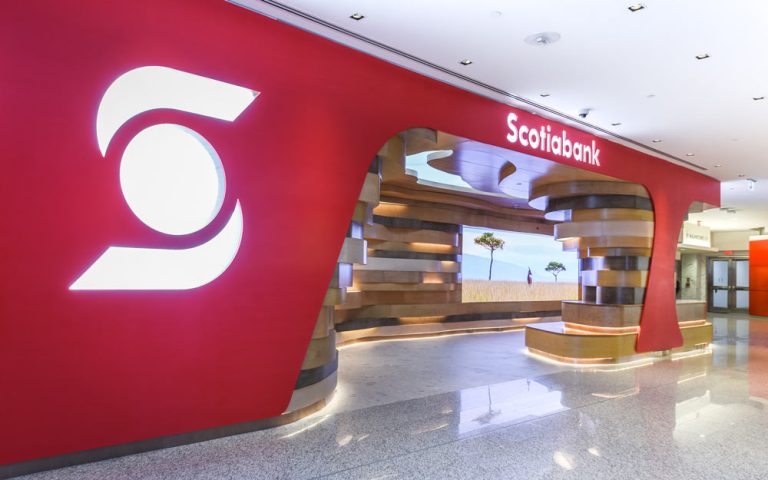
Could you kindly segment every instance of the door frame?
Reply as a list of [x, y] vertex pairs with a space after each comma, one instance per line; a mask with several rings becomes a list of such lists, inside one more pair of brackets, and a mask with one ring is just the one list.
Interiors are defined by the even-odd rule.
[[[708, 311], [718, 313], [748, 313], [749, 305], [744, 308], [736, 308], [736, 291], [749, 291], [749, 287], [736, 287], [736, 261], [749, 261], [748, 256], [719, 256], [707, 258], [707, 291], [706, 291]], [[728, 289], [728, 308], [713, 307], [713, 297], [712, 293], [714, 288], [713, 283], [714, 276], [713, 273], [713, 261], [728, 261], [728, 286], [724, 288]]]

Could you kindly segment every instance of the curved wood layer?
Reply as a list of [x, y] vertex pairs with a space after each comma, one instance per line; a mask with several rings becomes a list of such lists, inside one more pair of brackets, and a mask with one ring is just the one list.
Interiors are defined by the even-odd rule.
[[[552, 230], [552, 222], [543, 218], [542, 212], [529, 209], [500, 207], [486, 202], [476, 201], [468, 197], [463, 197], [456, 195], [401, 195], [402, 189], [395, 192], [391, 187], [386, 186], [382, 203], [377, 206], [374, 211], [376, 215], [396, 217], [417, 218], [437, 222], [471, 225], [475, 226], [536, 233], [550, 234]], [[423, 198], [430, 201], [413, 201], [412, 198]]]
[[579, 267], [580, 271], [591, 270], [625, 270], [623, 271], [637, 270], [644, 271], [649, 269], [650, 257], [630, 256], [605, 256], [603, 257], [595, 257], [583, 258], [579, 260]]
[[576, 222], [589, 221], [620, 220], [633, 220], [654, 222], [654, 215], [653, 211], [624, 208], [595, 208], [593, 209], [579, 209], [571, 210], [569, 215], [567, 216], [566, 221]]
[[430, 253], [455, 254], [460, 253], [460, 249], [456, 246], [433, 243], [405, 242], [399, 242], [376, 240], [369, 240], [367, 245], [369, 250], [409, 251], [415, 252]]
[[[577, 331], [568, 329], [563, 322], [532, 324], [526, 327], [525, 336], [526, 347], [536, 352], [540, 352], [567, 362], [590, 361], [596, 363], [613, 363], [635, 359], [637, 354], [635, 347], [638, 333], [595, 333], [587, 330]], [[677, 352], [692, 350], [711, 343], [712, 337], [712, 323], [702, 322], [697, 324], [687, 325], [680, 325], [683, 337], [683, 346], [673, 351]]]
[[603, 305], [620, 305], [635, 304], [642, 305], [645, 295], [645, 287], [605, 286], [592, 286], [582, 285], [582, 300]]
[[566, 251], [573, 251], [591, 249], [596, 247], [603, 248], [634, 248], [651, 249], [653, 237], [636, 237], [614, 236], [612, 237], [583, 237], [563, 239], [563, 249]]
[[581, 272], [581, 280], [583, 286], [609, 287], [645, 287], [647, 282], [648, 272], [644, 271], [599, 270], [587, 270]]
[[460, 263], [456, 261], [422, 260], [414, 259], [386, 258], [370, 257], [366, 265], [356, 265], [354, 269], [363, 271], [368, 270], [375, 270], [380, 271], [385, 270], [405, 272], [405, 271], [455, 273], [460, 272]]
[[[634, 305], [622, 304], [603, 305], [579, 301], [562, 301], [562, 318], [564, 322], [583, 325], [607, 328], [612, 327], [622, 328], [639, 326], [642, 305], [638, 304]], [[706, 301], [693, 301], [681, 300], [676, 303], [677, 314], [680, 323], [705, 320], [707, 319]]]
[[626, 195], [582, 195], [578, 196], [555, 198], [546, 199], [545, 216], [564, 211], [587, 209], [602, 209], [613, 208], [647, 210], [652, 212], [653, 208], [650, 198], [645, 197]]
[[540, 301], [490, 302], [420, 304], [416, 305], [408, 304], [383, 304], [367, 306], [358, 310], [346, 312], [336, 320], [343, 321], [368, 318], [396, 318], [420, 316], [442, 316], [477, 315], [493, 313], [504, 314], [543, 311], [560, 311], [562, 301], [556, 300]]
[[367, 292], [376, 291], [400, 291], [404, 290], [420, 292], [433, 291], [453, 291], [457, 289], [457, 285], [450, 283], [358, 283], [356, 287]]
[[391, 339], [395, 338], [399, 339], [430, 338], [439, 336], [474, 333], [504, 332], [523, 329], [527, 324], [555, 320], [559, 317], [521, 317], [495, 320], [483, 320], [463, 321], [444, 323], [426, 323], [374, 326], [367, 328], [339, 332], [337, 346], [341, 347], [356, 343]]
[[385, 226], [377, 224], [366, 224], [364, 228], [365, 239], [371, 239], [404, 242], [436, 243], [457, 246], [459, 245], [459, 235], [455, 233], [451, 233], [429, 230], [391, 229]]
[[612, 220], [610, 221], [594, 221], [582, 222], [560, 223], [555, 225], [554, 232], [555, 239], [560, 240], [575, 237], [594, 237], [598, 236], [631, 237], [653, 237], [654, 222], [645, 221], [627, 220]]
[[[649, 194], [644, 186], [634, 183], [618, 181], [592, 181], [578, 180], [556, 183], [541, 183], [533, 185], [531, 189], [529, 198], [531, 206], [542, 203], [536, 200], [570, 197], [585, 195], [625, 195], [649, 198]], [[542, 181], [548, 181], [545, 177]]]
[[652, 252], [651, 248], [623, 247], [588, 247], [579, 251], [579, 258], [590, 257], [599, 257], [622, 256], [650, 257]]

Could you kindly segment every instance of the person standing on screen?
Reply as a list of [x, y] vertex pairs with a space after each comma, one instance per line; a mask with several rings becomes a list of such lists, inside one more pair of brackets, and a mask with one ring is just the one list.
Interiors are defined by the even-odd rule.
[[532, 286], [533, 280], [532, 272], [529, 266], [528, 268], [527, 279], [527, 284]]

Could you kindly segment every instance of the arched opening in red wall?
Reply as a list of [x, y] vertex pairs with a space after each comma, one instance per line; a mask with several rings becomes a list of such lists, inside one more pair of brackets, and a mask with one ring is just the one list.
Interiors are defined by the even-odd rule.
[[[351, 262], [347, 283], [332, 283], [336, 305], [324, 305], [332, 319], [336, 344], [347, 346], [361, 341], [429, 337], [446, 334], [515, 331], [506, 341], [494, 340], [488, 345], [513, 355], [526, 356], [525, 324], [544, 329], [558, 328], [593, 336], [637, 335], [653, 245], [654, 213], [649, 193], [642, 185], [434, 130], [421, 128], [401, 132], [382, 147], [368, 172], [340, 258], [338, 272]], [[533, 299], [534, 280], [493, 284], [493, 288], [518, 288], [519, 298], [468, 302], [461, 301], [466, 279], [462, 277], [462, 266], [466, 260], [467, 226], [546, 236], [559, 242], [558, 247], [573, 255], [573, 297], [563, 304], [560, 298]], [[366, 363], [363, 357], [343, 350], [338, 366], [342, 383], [347, 383], [340, 395], [346, 398], [353, 390], [357, 400], [344, 399], [353, 406], [375, 397], [387, 397], [397, 382], [399, 394], [407, 396], [423, 389], [423, 375], [415, 374], [411, 393], [400, 376], [403, 370], [435, 370], [430, 383], [437, 390], [451, 381], [438, 375], [439, 365], [416, 365], [436, 361], [436, 357], [390, 359], [403, 362], [389, 377], [373, 365], [368, 374], [356, 364], [347, 366], [355, 371], [345, 379], [345, 361]], [[460, 371], [464, 359], [470, 366], [477, 358], [472, 355], [441, 359]], [[564, 352], [536, 345], [536, 354], [564, 357]], [[489, 356], [485, 368], [506, 369]], [[523, 261], [534, 261], [535, 251], [528, 251]], [[549, 276], [546, 262], [534, 266]], [[519, 376], [520, 372], [509, 366], [506, 375]], [[604, 363], [604, 357], [578, 359]], [[477, 353], [483, 351], [482, 343], [477, 343]], [[319, 333], [313, 342], [321, 344]], [[623, 355], [633, 357], [635, 349]]]

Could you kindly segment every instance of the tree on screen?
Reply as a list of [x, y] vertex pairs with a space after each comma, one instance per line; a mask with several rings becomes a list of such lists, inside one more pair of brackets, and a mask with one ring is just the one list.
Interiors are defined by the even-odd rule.
[[492, 279], [493, 256], [495, 251], [503, 249], [505, 242], [503, 239], [494, 236], [493, 232], [486, 232], [474, 239], [475, 244], [479, 245], [490, 251], [490, 263], [488, 280]]
[[545, 271], [550, 272], [555, 277], [555, 281], [557, 282], [557, 278], [559, 274], [566, 270], [566, 267], [560, 262], [554, 261], [550, 261], [546, 267], [545, 266]]

